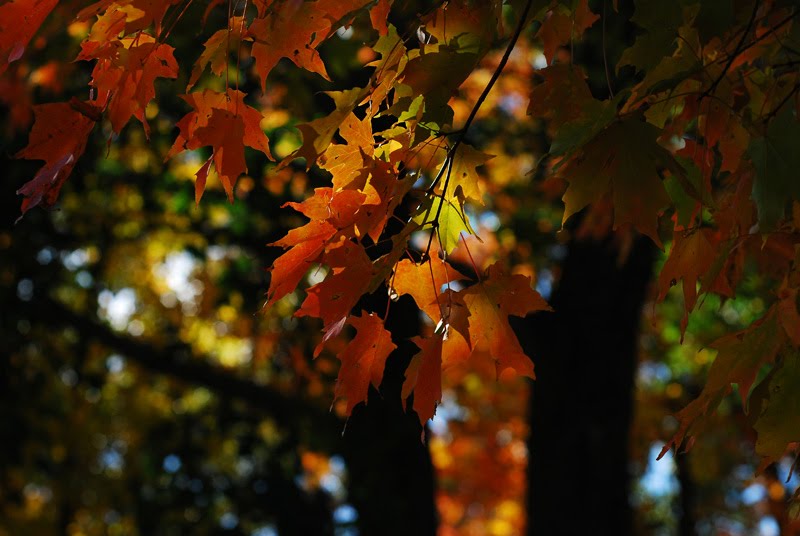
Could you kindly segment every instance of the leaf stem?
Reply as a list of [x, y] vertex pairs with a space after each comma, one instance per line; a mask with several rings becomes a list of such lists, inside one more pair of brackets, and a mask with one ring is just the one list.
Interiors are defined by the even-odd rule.
[[439, 224], [439, 220], [443, 204], [448, 201], [445, 198], [450, 179], [453, 159], [449, 155], [444, 164], [447, 166], [447, 171], [442, 193], [442, 198], [437, 209], [433, 222], [432, 221], [433, 227], [426, 249], [424, 253], [424, 257], [429, 258], [430, 250], [434, 235], [438, 234]]
[[468, 255], [477, 278], [478, 283], [482, 283], [480, 272], [474, 259], [464, 236], [462, 231], [459, 235], [464, 245], [466, 251]]

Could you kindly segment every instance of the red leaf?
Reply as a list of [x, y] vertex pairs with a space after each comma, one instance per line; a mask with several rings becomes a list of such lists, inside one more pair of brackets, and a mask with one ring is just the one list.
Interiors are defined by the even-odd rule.
[[373, 26], [379, 33], [379, 35], [384, 36], [388, 34], [388, 29], [387, 25], [388, 21], [388, 17], [391, 7], [391, 0], [378, 0], [378, 2], [374, 5], [370, 11], [370, 19]]
[[179, 70], [178, 64], [173, 55], [173, 47], [162, 43], [156, 43], [153, 37], [141, 33], [136, 39], [128, 38], [118, 41], [120, 45], [114, 48], [113, 54], [106, 54], [98, 60], [93, 71], [92, 85], [97, 89], [99, 97], [102, 101], [109, 101], [108, 113], [114, 132], [119, 133], [132, 116], [140, 120], [144, 126], [145, 132], [149, 136], [149, 127], [145, 115], [145, 110], [148, 104], [155, 96], [154, 82], [156, 78], [176, 78]]
[[700, 229], [686, 232], [676, 232], [669, 256], [663, 267], [658, 280], [658, 301], [663, 300], [670, 288], [680, 280], [683, 280], [684, 314], [680, 324], [682, 337], [687, 325], [689, 312], [693, 310], [697, 300], [697, 284], [699, 280], [705, 279], [715, 261], [720, 255], [720, 236], [711, 229]]
[[307, 296], [300, 308], [295, 314], [300, 317], [309, 316], [321, 318], [326, 329], [350, 314], [351, 309], [355, 306], [362, 295], [368, 290], [373, 274], [373, 266], [362, 246], [348, 240], [343, 239], [340, 245], [326, 253], [321, 261], [330, 267], [330, 271], [324, 281], [307, 289]]
[[[78, 160], [85, 150], [88, 137], [96, 122], [70, 103], [51, 103], [34, 107], [35, 121], [27, 147], [15, 154], [16, 158], [43, 160], [45, 164], [31, 181], [22, 186], [16, 193], [25, 196], [21, 209], [23, 215], [32, 208], [38, 205], [49, 207], [55, 203], [61, 188]], [[90, 104], [80, 103], [98, 114], [100, 112]]]
[[166, 158], [170, 158], [186, 150], [194, 150], [204, 146], [212, 146], [215, 168], [222, 181], [229, 199], [232, 200], [234, 185], [240, 174], [247, 172], [244, 156], [244, 147], [247, 146], [258, 150], [272, 158], [269, 148], [269, 140], [259, 125], [263, 115], [257, 110], [243, 103], [245, 94], [237, 90], [228, 89], [226, 93], [218, 93], [208, 89], [182, 96], [195, 109], [178, 122], [180, 133]]
[[30, 40], [39, 28], [45, 19], [56, 5], [59, 0], [14, 0], [0, 4], [0, 75], [4, 73], [9, 64], [21, 58]]
[[266, 87], [266, 78], [281, 58], [287, 58], [300, 67], [319, 74], [325, 78], [329, 79], [317, 47], [337, 29], [341, 20], [349, 13], [371, 3], [364, 0], [318, 0], [314, 2], [285, 2], [268, 12], [265, 17], [256, 18], [249, 27], [249, 33], [254, 41], [251, 52], [255, 62], [255, 67], [261, 79], [262, 88]]
[[213, 158], [213, 154], [203, 165], [196, 173], [195, 190], [195, 197], [196, 205], [199, 205], [200, 200], [203, 194], [206, 184], [208, 174]]
[[356, 404], [367, 401], [370, 384], [378, 388], [382, 380], [387, 357], [397, 347], [392, 341], [390, 332], [385, 329], [382, 318], [372, 314], [351, 318], [348, 322], [356, 328], [357, 334], [344, 350], [338, 356], [342, 363], [339, 373], [335, 390], [336, 400], [343, 397], [347, 399], [346, 415], [350, 415]]
[[422, 350], [413, 358], [406, 371], [406, 378], [402, 388], [402, 395], [404, 399], [408, 398], [412, 390], [414, 394], [413, 407], [423, 425], [434, 416], [437, 406], [441, 400], [442, 394], [441, 384], [442, 356], [444, 335], [436, 335], [430, 338], [415, 337], [411, 341]]
[[291, 230], [284, 238], [270, 245], [292, 248], [274, 262], [271, 271], [271, 278], [267, 306], [272, 304], [294, 290], [311, 265], [318, 260], [324, 249], [326, 243], [337, 230], [325, 221], [313, 221], [303, 227]]

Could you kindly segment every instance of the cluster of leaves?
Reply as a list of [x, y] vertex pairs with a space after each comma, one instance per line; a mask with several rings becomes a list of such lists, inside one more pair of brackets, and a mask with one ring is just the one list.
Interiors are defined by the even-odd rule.
[[[733, 297], [747, 265], [758, 265], [774, 282], [774, 296], [762, 319], [711, 344], [719, 352], [700, 397], [679, 413], [680, 429], [667, 448], [691, 442], [735, 383], [758, 436], [756, 449], [766, 463], [779, 458], [797, 438], [797, 390], [800, 340], [800, 201], [797, 110], [800, 85], [797, 70], [800, 36], [795, 5], [778, 0], [735, 3], [687, 1], [673, 3], [639, 0], [632, 20], [640, 31], [615, 68], [634, 73], [632, 85], [614, 90], [607, 65], [609, 99], [601, 100], [591, 93], [581, 66], [560, 60], [560, 51], [601, 19], [586, 2], [513, 2], [507, 11], [501, 1], [437, 3], [417, 18], [416, 35], [400, 35], [390, 21], [391, 1], [256, 0], [235, 6], [228, 2], [227, 27], [214, 31], [190, 72], [184, 99], [193, 109], [177, 124], [180, 132], [167, 157], [209, 146], [211, 155], [197, 172], [196, 197], [199, 201], [212, 168], [231, 199], [237, 179], [246, 172], [245, 145], [272, 157], [259, 113], [229, 74], [229, 58], [248, 55], [263, 92], [269, 93], [269, 74], [282, 58], [327, 78], [319, 47], [339, 29], [366, 13], [379, 37], [372, 48], [369, 80], [364, 86], [328, 92], [335, 110], [298, 127], [304, 141], [279, 167], [299, 158], [330, 173], [332, 183], [300, 203], [288, 204], [310, 220], [273, 244], [287, 250], [272, 266], [268, 306], [293, 293], [309, 270], [321, 270], [325, 278], [309, 288], [297, 315], [321, 318], [325, 333], [316, 354], [349, 323], [357, 335], [341, 350], [336, 395], [347, 399], [347, 414], [380, 382], [386, 361], [395, 346], [379, 314], [357, 310], [361, 296], [386, 288], [391, 300], [408, 293], [430, 321], [429, 333], [412, 341], [421, 349], [406, 373], [405, 397], [414, 392], [413, 407], [423, 422], [432, 417], [441, 398], [441, 372], [478, 354], [494, 362], [498, 375], [507, 369], [532, 377], [534, 372], [508, 322], [508, 316], [548, 310], [546, 302], [532, 289], [530, 279], [498, 263], [483, 270], [450, 262], [448, 257], [472, 230], [469, 207], [482, 205], [486, 181], [478, 169], [491, 158], [464, 141], [472, 122], [520, 36], [527, 32], [540, 41], [547, 62], [530, 97], [528, 113], [545, 121], [553, 142], [540, 170], [563, 188], [564, 222], [581, 211], [580, 230], [593, 234], [636, 230], [660, 245], [668, 238], [673, 244], [657, 282], [659, 300], [681, 281], [685, 308], [683, 327], [703, 294]], [[183, 77], [167, 39], [191, 1], [102, 0], [76, 15], [91, 26], [77, 59], [94, 62], [91, 100], [39, 105], [29, 145], [17, 156], [46, 162], [34, 178], [21, 188], [23, 213], [36, 205], [51, 206], [87, 144], [93, 126], [106, 120], [117, 135], [134, 116], [148, 133], [146, 109], [155, 94], [155, 79]], [[0, 6], [0, 70], [20, 58], [36, 29], [56, 3], [44, 0], [13, 0]], [[509, 39], [507, 51], [463, 125], [455, 125], [450, 99], [496, 40]], [[224, 90], [194, 89], [207, 71], [224, 82]], [[9, 24], [24, 17], [27, 26]]]

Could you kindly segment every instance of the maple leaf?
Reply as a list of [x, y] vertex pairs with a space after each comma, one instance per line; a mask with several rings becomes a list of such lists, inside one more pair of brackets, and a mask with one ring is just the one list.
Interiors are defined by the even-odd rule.
[[412, 407], [417, 414], [422, 426], [435, 415], [436, 408], [442, 397], [441, 377], [442, 371], [442, 357], [444, 338], [444, 333], [428, 338], [416, 337], [411, 340], [421, 351], [413, 357], [406, 371], [401, 393], [401, 397], [407, 400], [413, 390], [414, 398]]
[[427, 35], [426, 43], [418, 49], [410, 49], [406, 55], [408, 62], [404, 65], [402, 81], [410, 90], [406, 95], [423, 97], [418, 105], [424, 102], [418, 124], [427, 130], [436, 131], [452, 123], [453, 111], [447, 104], [458, 88], [474, 69], [480, 59], [487, 52], [487, 45], [497, 34], [499, 4], [492, 2], [467, 3], [463, 2], [450, 2], [440, 10], [433, 11], [428, 19], [420, 29], [421, 35]]
[[593, 116], [598, 114], [602, 105], [600, 101], [594, 99], [585, 80], [585, 75], [579, 67], [566, 64], [557, 64], [537, 71], [537, 75], [542, 77], [542, 82], [536, 85], [531, 94], [527, 113], [547, 121], [548, 132], [557, 133], [564, 126], [582, 119]]
[[630, 20], [646, 31], [636, 37], [634, 45], [624, 51], [617, 66], [617, 70], [626, 65], [633, 65], [641, 70], [646, 70], [652, 67], [665, 54], [669, 55], [674, 48], [678, 33], [678, 29], [683, 23], [683, 14], [681, 5], [668, 2], [662, 2], [658, 0], [637, 0], [635, 13]]
[[453, 47], [463, 52], [467, 51], [480, 54], [482, 50], [487, 48], [487, 44], [495, 38], [497, 34], [501, 13], [501, 4], [497, 2], [483, 2], [477, 3], [461, 1], [454, 1], [444, 5], [442, 9], [432, 11], [423, 24], [422, 28], [430, 37], [428, 45], [432, 45], [433, 50], [439, 44]]
[[102, 17], [110, 13], [116, 18], [121, 15], [124, 21], [124, 34], [139, 32], [154, 24], [156, 34], [160, 34], [162, 30], [162, 23], [167, 11], [172, 6], [178, 4], [181, 0], [99, 0], [99, 1], [81, 10], [76, 17], [79, 20], [85, 20], [97, 16]]
[[526, 276], [509, 274], [498, 262], [488, 268], [486, 278], [458, 293], [469, 311], [469, 328], [470, 340], [473, 347], [486, 347], [491, 357], [496, 363], [496, 370], [498, 377], [507, 367], [515, 370], [518, 374], [534, 378], [533, 362], [524, 353], [513, 330], [508, 322], [508, 315], [523, 316], [531, 312], [552, 310], [546, 302], [531, 286], [530, 278]]
[[262, 151], [268, 158], [272, 158], [269, 147], [269, 140], [260, 127], [260, 122], [263, 117], [261, 113], [243, 102], [245, 94], [237, 90], [228, 89], [226, 93], [220, 93], [209, 90], [191, 93], [181, 97], [195, 109], [183, 117], [178, 123], [180, 133], [166, 157], [170, 158], [186, 150], [195, 150], [204, 146], [212, 146], [215, 169], [219, 175], [229, 199], [233, 200], [233, 187], [240, 174], [245, 173], [247, 169], [244, 157], [244, 146]]
[[357, 178], [363, 175], [363, 168], [366, 161], [370, 161], [374, 153], [374, 141], [370, 116], [360, 120], [354, 113], [349, 113], [345, 119], [337, 126], [340, 135], [345, 143], [329, 144], [320, 158], [319, 166], [332, 174], [333, 187], [338, 190], [347, 187]]
[[388, 17], [391, 7], [391, 0], [378, 0], [370, 10], [370, 19], [373, 26], [379, 33], [380, 36], [384, 36], [388, 35]]
[[358, 213], [367, 196], [358, 190], [344, 190], [336, 191], [332, 188], [316, 188], [313, 196], [308, 198], [301, 203], [287, 202], [283, 206], [290, 206], [312, 220], [321, 221], [326, 221], [339, 230], [344, 230], [352, 225], [358, 217]]
[[671, 250], [658, 278], [658, 300], [663, 300], [670, 288], [680, 280], [683, 280], [684, 314], [680, 324], [682, 337], [688, 323], [689, 312], [693, 310], [697, 300], [697, 283], [701, 281], [701, 292], [711, 289], [722, 295], [731, 296], [733, 291], [725, 279], [722, 268], [726, 262], [729, 249], [723, 248], [720, 233], [708, 228], [676, 232]]
[[256, 70], [260, 77], [262, 88], [266, 87], [266, 78], [281, 58], [288, 58], [299, 67], [309, 70], [329, 79], [324, 65], [317, 50], [318, 46], [336, 30], [345, 16], [371, 3], [364, 0], [318, 0], [314, 2], [299, 2], [288, 0], [274, 2], [271, 10], [263, 17], [256, 18], [249, 26], [248, 33], [253, 40], [252, 51]]
[[221, 29], [212, 34], [204, 44], [204, 49], [199, 58], [192, 68], [191, 75], [186, 89], [187, 93], [197, 82], [205, 69], [210, 65], [210, 71], [219, 77], [228, 66], [228, 56], [231, 50], [236, 50], [242, 38], [242, 32], [244, 20], [242, 17], [231, 17], [228, 28]]
[[16, 158], [42, 160], [46, 163], [37, 173], [34, 178], [21, 187], [17, 192], [25, 197], [21, 206], [22, 215], [35, 206], [51, 207], [56, 201], [64, 183], [71, 173], [77, 161], [85, 151], [89, 135], [100, 116], [100, 111], [90, 103], [84, 103], [76, 100], [69, 103], [55, 103], [34, 106], [35, 120], [27, 146], [16, 154]]
[[658, 231], [658, 216], [670, 202], [658, 170], [664, 168], [675, 175], [683, 175], [684, 171], [671, 154], [656, 142], [660, 131], [654, 126], [633, 117], [613, 123], [585, 145], [579, 154], [559, 169], [559, 174], [570, 183], [563, 197], [565, 204], [563, 222], [592, 202], [597, 201], [606, 194], [612, 194], [614, 207], [614, 228], [627, 223], [631, 224], [661, 247]]
[[468, 217], [456, 199], [448, 199], [441, 195], [434, 198], [423, 212], [413, 219], [421, 226], [433, 225], [433, 232], [435, 233], [441, 248], [446, 254], [450, 254], [458, 245], [462, 231], [471, 234], [475, 234]]
[[380, 317], [371, 313], [366, 315], [349, 317], [348, 323], [355, 327], [356, 335], [338, 356], [342, 363], [337, 380], [335, 391], [336, 400], [343, 397], [347, 399], [346, 415], [351, 415], [353, 409], [358, 403], [367, 401], [370, 384], [377, 389], [380, 385], [383, 376], [386, 360], [393, 350], [397, 347], [392, 341], [390, 332], [386, 330]]
[[784, 217], [790, 199], [800, 200], [800, 183], [797, 179], [797, 171], [800, 167], [800, 153], [796, 149], [796, 140], [800, 138], [800, 124], [793, 116], [792, 109], [788, 108], [770, 122], [765, 136], [751, 139], [748, 151], [756, 172], [756, 180], [753, 185], [753, 198], [758, 208], [758, 220], [761, 231], [766, 232], [776, 229], [779, 220]]
[[268, 245], [291, 248], [274, 262], [270, 270], [271, 274], [267, 305], [268, 306], [295, 290], [301, 279], [322, 254], [326, 244], [336, 233], [336, 228], [324, 221], [314, 220], [300, 228], [292, 229], [283, 239]]
[[451, 282], [469, 279], [447, 263], [436, 256], [432, 256], [426, 262], [418, 264], [406, 259], [396, 264], [392, 281], [392, 288], [398, 296], [410, 295], [418, 306], [431, 320], [436, 327], [437, 332], [445, 335], [443, 343], [443, 362], [446, 367], [465, 361], [472, 352], [468, 323], [468, 312], [460, 294], [446, 288]]
[[680, 424], [678, 431], [662, 449], [659, 459], [672, 447], [679, 447], [687, 438], [691, 438], [695, 432], [716, 409], [722, 399], [731, 389], [731, 384], [737, 383], [743, 407], [747, 410], [750, 391], [757, 374], [763, 365], [773, 362], [776, 356], [783, 346], [786, 336], [778, 325], [774, 308], [768, 311], [763, 317], [744, 330], [721, 337], [710, 346], [719, 352], [709, 371], [707, 381], [700, 395], [675, 415]]
[[372, 280], [373, 265], [362, 246], [344, 238], [337, 244], [330, 246], [320, 261], [329, 267], [330, 271], [324, 280], [308, 289], [306, 298], [295, 315], [299, 317], [310, 316], [322, 319], [326, 330], [345, 319], [363, 294], [367, 292]]
[[[88, 36], [81, 43], [81, 50], [76, 59], [80, 61], [102, 58], [112, 58], [119, 46], [119, 37], [125, 30], [128, 13], [119, 6], [107, 2], [102, 7], [97, 4], [80, 12], [76, 18], [81, 22], [94, 17], [98, 17], [92, 26]], [[96, 5], [98, 9], [91, 9]], [[110, 4], [111, 8], [107, 9]]]
[[357, 237], [367, 234], [374, 242], [378, 241], [388, 221], [413, 185], [414, 177], [406, 175], [403, 179], [399, 179], [393, 166], [385, 161], [375, 159], [371, 161], [369, 166], [364, 169], [368, 174], [362, 190], [366, 197], [363, 206], [359, 208], [355, 222], [355, 232]]
[[437, 256], [431, 256], [426, 262], [418, 264], [406, 258], [396, 265], [392, 282], [393, 288], [399, 296], [407, 294], [413, 298], [419, 308], [435, 323], [439, 322], [444, 317], [449, 316], [448, 306], [442, 294], [442, 288], [448, 283], [468, 278]]
[[796, 396], [800, 387], [800, 354], [794, 350], [783, 357], [779, 366], [764, 381], [766, 393], [760, 403], [759, 413], [753, 427], [758, 435], [755, 447], [756, 452], [761, 456], [766, 458], [762, 463], [762, 467], [767, 464], [780, 459], [785, 452], [789, 444], [800, 440], [800, 399]]
[[103, 57], [99, 59], [92, 72], [92, 85], [97, 89], [101, 104], [110, 100], [107, 111], [114, 132], [119, 133], [132, 116], [142, 121], [147, 137], [150, 131], [145, 115], [145, 110], [148, 104], [155, 96], [154, 82], [156, 78], [174, 78], [178, 76], [179, 67], [173, 55], [174, 47], [161, 43], [157, 43], [154, 38], [145, 34], [140, 34], [136, 39], [130, 38], [119, 40], [121, 46], [116, 48], [113, 56]]
[[303, 142], [301, 146], [284, 160], [282, 165], [286, 165], [296, 158], [305, 158], [307, 169], [311, 168], [332, 142], [333, 138], [340, 126], [369, 92], [367, 87], [353, 89], [337, 92], [324, 92], [333, 99], [336, 107], [335, 111], [324, 117], [318, 118], [308, 123], [298, 125], [297, 129], [301, 131]]
[[584, 31], [593, 25], [600, 17], [589, 10], [588, 5], [588, 0], [580, 0], [577, 4], [574, 11], [569, 11], [563, 4], [558, 4], [542, 24], [536, 36], [541, 38], [544, 46], [543, 52], [549, 65], [554, 60], [556, 51], [559, 46], [565, 45], [580, 37]]
[[59, 0], [12, 0], [0, 4], [0, 76], [5, 72], [9, 64], [21, 58], [30, 40], [53, 9], [57, 4]]
[[461, 143], [458, 147], [453, 156], [452, 167], [450, 171], [451, 177], [450, 189], [452, 195], [445, 194], [446, 197], [456, 197], [460, 200], [462, 205], [466, 199], [471, 199], [483, 204], [483, 194], [481, 186], [481, 178], [476, 168], [481, 166], [494, 157], [481, 152], [466, 144]]

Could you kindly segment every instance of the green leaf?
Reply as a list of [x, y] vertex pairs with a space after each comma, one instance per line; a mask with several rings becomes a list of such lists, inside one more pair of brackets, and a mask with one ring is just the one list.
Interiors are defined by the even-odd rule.
[[754, 427], [759, 435], [756, 444], [756, 450], [759, 455], [775, 459], [781, 457], [789, 443], [800, 441], [800, 399], [797, 395], [800, 390], [800, 353], [795, 351], [789, 355], [785, 356], [776, 370], [768, 379], [768, 391], [767, 398], [762, 401], [762, 409]]
[[629, 223], [660, 245], [658, 234], [658, 215], [671, 202], [661, 180], [660, 169], [665, 167], [674, 175], [682, 176], [685, 172], [668, 151], [661, 147], [656, 140], [661, 132], [657, 127], [636, 118], [629, 118], [612, 124], [585, 145], [580, 153], [561, 168], [558, 173], [568, 181], [569, 185], [563, 197], [565, 203], [564, 222], [572, 215], [608, 194], [612, 195], [614, 207], [614, 227]]
[[617, 70], [626, 65], [633, 65], [639, 70], [648, 70], [655, 65], [665, 56], [669, 56], [674, 49], [679, 27], [683, 24], [683, 15], [682, 8], [679, 2], [666, 2], [662, 0], [636, 0], [636, 9], [631, 21], [645, 31], [637, 37], [633, 46], [625, 50], [617, 66]]
[[[433, 200], [429, 208], [414, 219], [419, 225], [433, 224], [436, 220], [437, 211], [439, 213], [437, 234], [443, 250], [448, 254], [452, 252], [458, 244], [461, 232], [466, 232], [470, 234], [475, 234], [471, 226], [468, 218], [463, 209], [454, 203], [453, 200], [447, 200], [440, 196], [436, 196]], [[441, 205], [441, 212], [439, 208]]]
[[793, 116], [791, 107], [788, 107], [768, 125], [766, 136], [752, 139], [748, 151], [756, 171], [756, 176], [753, 186], [753, 198], [757, 206], [760, 231], [765, 232], [775, 230], [779, 222], [785, 215], [791, 200], [800, 199], [800, 152], [797, 145], [800, 138], [800, 125]]

